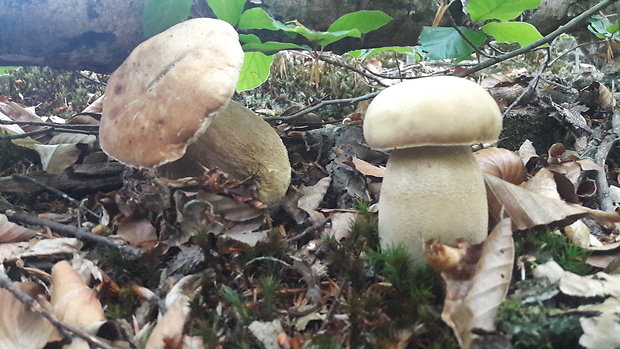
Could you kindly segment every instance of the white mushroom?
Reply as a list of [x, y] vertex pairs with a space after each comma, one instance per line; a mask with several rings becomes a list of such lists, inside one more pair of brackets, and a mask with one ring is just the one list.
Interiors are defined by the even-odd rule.
[[459, 237], [470, 243], [478, 243], [485, 239], [488, 229], [488, 210], [483, 178], [470, 149], [470, 143], [497, 141], [502, 127], [501, 113], [494, 99], [480, 86], [469, 80], [453, 77], [432, 77], [412, 80], [390, 87], [380, 93], [369, 106], [364, 119], [364, 135], [367, 142], [374, 149], [391, 150], [379, 199], [379, 232], [382, 248], [400, 244], [406, 247], [415, 263], [423, 263], [424, 243], [431, 238], [445, 244], [454, 244]]
[[[228, 104], [235, 90], [243, 60], [243, 54], [236, 30], [226, 22], [214, 19], [198, 18], [180, 23], [140, 44], [112, 75], [107, 85], [100, 128], [100, 141], [102, 149], [111, 157], [131, 167], [154, 168], [167, 164], [163, 172], [173, 178], [188, 175], [197, 176], [204, 172], [203, 166], [210, 168], [218, 167], [238, 180], [253, 176], [257, 185], [257, 197], [270, 206], [275, 206], [284, 195], [290, 183], [290, 166], [286, 150], [278, 135], [266, 122], [248, 109], [236, 104]], [[187, 150], [189, 155], [184, 161], [174, 162], [184, 156]], [[214, 130], [204, 132], [213, 123]]]

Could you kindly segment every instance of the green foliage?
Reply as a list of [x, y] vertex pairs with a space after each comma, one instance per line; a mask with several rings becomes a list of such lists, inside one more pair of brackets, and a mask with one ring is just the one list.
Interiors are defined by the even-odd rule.
[[22, 67], [12, 66], [4, 66], [0, 67], [0, 75], [5, 75], [10, 71], [19, 69]]
[[[347, 52], [350, 55], [356, 58], [361, 59], [365, 59], [377, 54], [388, 51], [392, 51], [397, 53], [416, 54], [415, 50], [411, 47], [399, 46], [388, 46], [390, 47], [385, 47], [369, 49], [365, 49], [355, 50]], [[419, 59], [419, 54], [417, 58]]]
[[589, 21], [588, 29], [596, 36], [600, 39], [614, 39], [620, 31], [620, 27], [618, 21], [611, 22], [607, 17], [603, 16], [593, 16]]
[[540, 0], [471, 0], [466, 7], [472, 20], [480, 23], [489, 20], [497, 19], [501, 21], [507, 21], [515, 18], [520, 15], [523, 11], [537, 8], [540, 4]]
[[534, 26], [528, 23], [520, 22], [491, 22], [484, 25], [482, 29], [485, 33], [494, 37], [496, 41], [507, 43], [517, 43], [522, 46], [525, 46], [533, 42], [542, 38], [542, 36]]
[[[481, 25], [481, 30], [470, 30], [463, 28], [458, 29], [474, 46], [478, 47], [484, 43], [488, 36], [493, 36], [497, 42], [512, 43], [518, 43], [523, 47], [543, 37], [534, 26], [521, 22], [507, 22], [521, 15], [523, 11], [536, 8], [540, 5], [540, 0], [470, 0], [467, 5], [467, 10], [470, 16], [471, 20]], [[419, 39], [423, 51], [428, 53], [431, 59], [457, 58], [462, 59], [472, 54], [475, 50], [455, 28], [438, 28], [424, 27]], [[493, 21], [482, 25], [489, 20]]]
[[217, 18], [223, 20], [227, 22], [233, 26], [237, 25], [242, 14], [246, 1], [247, 0], [207, 0], [208, 5], [213, 11]]
[[[346, 37], [359, 37], [363, 34], [381, 27], [390, 21], [391, 17], [380, 11], [358, 11], [341, 16], [325, 31], [315, 31], [300, 25], [286, 24], [274, 19], [260, 7], [253, 8], [243, 11], [247, 0], [206, 0], [218, 19], [226, 21], [241, 31], [254, 30], [261, 30], [282, 31], [290, 36], [295, 37], [300, 35], [316, 46], [324, 47]], [[244, 64], [241, 70], [237, 87], [237, 91], [243, 91], [255, 88], [264, 82], [268, 78], [274, 54], [282, 50], [311, 50], [311, 46], [277, 42], [262, 42], [258, 36], [247, 34], [240, 34], [239, 38], [245, 51]], [[143, 15], [143, 29], [145, 37], [150, 37], [170, 27], [187, 19], [191, 10], [192, 0], [148, 0], [144, 6]]]
[[[430, 59], [460, 58], [468, 56], [474, 52], [474, 48], [470, 46], [454, 28], [440, 27], [424, 27], [419, 38], [423, 51], [427, 52]], [[459, 29], [474, 45], [479, 46], [483, 44], [487, 38], [486, 34], [480, 30], [471, 30], [460, 27]]]
[[143, 25], [143, 34], [145, 38], [149, 38], [177, 24], [186, 20], [189, 16], [192, 4], [192, 0], [147, 0], [144, 6], [143, 11], [142, 23]]

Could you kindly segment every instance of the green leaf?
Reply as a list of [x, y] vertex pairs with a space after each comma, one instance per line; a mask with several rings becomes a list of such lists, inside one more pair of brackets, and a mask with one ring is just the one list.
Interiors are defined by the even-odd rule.
[[515, 18], [520, 15], [523, 11], [536, 8], [540, 5], [540, 0], [470, 0], [467, 6], [468, 11], [472, 20], [475, 22], [483, 22], [492, 19], [497, 19], [505, 21]]
[[315, 43], [318, 43], [319, 45], [324, 47], [345, 37], [361, 37], [361, 33], [358, 29], [330, 32], [316, 31], [308, 29], [304, 27], [299, 26], [295, 26], [294, 28], [286, 30], [287, 32], [296, 33], [303, 36], [308, 40]]
[[0, 66], [0, 75], [6, 75], [8, 71], [20, 69], [22, 67], [16, 66]]
[[248, 43], [242, 47], [245, 52], [261, 52], [267, 55], [271, 55], [283, 50], [311, 50], [310, 46], [304, 45], [299, 45], [291, 43], [285, 43], [269, 41], [264, 43]]
[[389, 47], [383, 47], [371, 49], [367, 49], [355, 50], [347, 52], [350, 55], [356, 58], [365, 59], [370, 57], [376, 54], [387, 51], [393, 51], [399, 53], [413, 53], [414, 51], [412, 47], [400, 46], [393, 46]]
[[533, 42], [542, 38], [542, 36], [534, 26], [528, 23], [522, 22], [492, 22], [484, 25], [482, 29], [485, 33], [494, 37], [496, 41], [507, 43], [517, 43], [523, 46], [525, 46]]
[[[419, 40], [422, 51], [427, 52], [429, 58], [433, 59], [458, 58], [466, 57], [475, 51], [461, 36], [454, 28], [448, 27], [423, 27]], [[459, 26], [460, 31], [475, 45], [480, 47], [486, 40], [487, 36], [482, 30], [470, 30]]]
[[265, 29], [274, 31], [281, 30], [289, 30], [294, 28], [295, 26], [291, 25], [287, 25], [279, 21], [273, 19], [269, 14], [265, 12], [262, 8], [257, 7], [244, 11], [241, 16], [238, 23], [238, 28], [243, 30], [252, 29]]
[[238, 34], [240, 42], [245, 43], [261, 43], [261, 41], [259, 37], [253, 34]]
[[244, 8], [246, 0], [206, 0], [210, 8], [211, 8], [218, 19], [223, 20], [234, 26], [238, 23]]
[[272, 55], [268, 56], [260, 52], [245, 52], [244, 59], [244, 63], [241, 69], [238, 83], [236, 88], [238, 92], [252, 89], [263, 83], [269, 76], [270, 72], [270, 68], [273, 62], [274, 56]]
[[347, 14], [346, 14], [337, 19], [328, 29], [329, 32], [334, 32], [350, 30], [357, 30], [362, 33], [366, 33], [379, 28], [391, 21], [393, 18], [381, 11], [359, 11]]
[[192, 0], [147, 0], [144, 6], [142, 19], [143, 29], [143, 34], [145, 38], [149, 38], [177, 24], [186, 20], [189, 16], [192, 4]]

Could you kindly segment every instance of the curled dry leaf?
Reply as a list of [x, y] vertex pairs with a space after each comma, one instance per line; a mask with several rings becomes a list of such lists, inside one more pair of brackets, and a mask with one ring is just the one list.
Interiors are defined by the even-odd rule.
[[[480, 244], [465, 247], [462, 257], [458, 265], [453, 266], [441, 273], [442, 277], [446, 283], [446, 297], [442, 314], [442, 320], [452, 328], [462, 348], [469, 348], [473, 337], [472, 329], [494, 330], [494, 319], [498, 306], [505, 299], [511, 279], [514, 260], [514, 246], [512, 235], [510, 219], [504, 219], [498, 223], [485, 241]], [[453, 252], [453, 250], [447, 249], [444, 251]]]
[[537, 154], [532, 142], [529, 140], [525, 140], [520, 147], [518, 151], [519, 156], [521, 157], [522, 162], [526, 165], [533, 159], [538, 159], [539, 157]]
[[616, 101], [612, 92], [603, 84], [599, 84], [597, 101], [601, 108], [606, 111], [613, 111], [616, 105]]
[[9, 221], [7, 217], [3, 214], [0, 214], [0, 243], [15, 242], [21, 241], [25, 241], [37, 235], [37, 232], [34, 231], [15, 224]]
[[310, 221], [314, 223], [318, 222], [324, 219], [324, 215], [317, 211], [331, 183], [331, 177], [324, 177], [313, 186], [300, 188], [300, 192], [303, 196], [298, 201], [298, 207], [306, 212], [310, 217]]
[[480, 150], [474, 153], [475, 158], [481, 171], [500, 178], [508, 182], [518, 185], [525, 181], [527, 176], [525, 167], [520, 157], [513, 152], [506, 149], [493, 147]]
[[83, 328], [94, 323], [106, 320], [101, 305], [94, 292], [88, 287], [80, 276], [71, 266], [67, 261], [60, 261], [53, 266], [52, 271], [52, 285], [53, 289], [51, 297], [51, 302], [54, 312], [58, 319], [68, 324], [81, 328]]
[[[53, 326], [44, 318], [40, 314], [33, 312], [6, 290], [0, 288], [0, 303], [1, 307], [0, 316], [0, 349], [36, 349], [43, 348], [49, 340], [54, 330]], [[29, 282], [21, 283], [17, 282], [12, 285], [17, 289], [36, 299], [36, 298], [44, 293], [35, 283]]]
[[146, 345], [145, 349], [181, 349], [183, 345], [183, 330], [190, 312], [189, 301], [189, 297], [185, 296], [180, 296], [169, 306], [167, 311], [163, 317], [158, 322], [150, 336]]
[[157, 246], [158, 240], [156, 229], [147, 218], [138, 218], [133, 215], [128, 217], [124, 217], [120, 222], [117, 233], [120, 237], [131, 245], [140, 249], [143, 251], [147, 251], [151, 250]]
[[543, 225], [562, 227], [570, 224], [580, 218], [587, 217], [608, 228], [613, 228], [615, 223], [620, 222], [620, 216], [614, 213], [591, 209], [574, 204], [570, 204], [558, 199], [551, 198], [512, 184], [490, 175], [484, 175], [489, 206], [489, 216], [490, 224], [494, 224], [505, 217], [511, 217], [513, 230], [521, 230]]

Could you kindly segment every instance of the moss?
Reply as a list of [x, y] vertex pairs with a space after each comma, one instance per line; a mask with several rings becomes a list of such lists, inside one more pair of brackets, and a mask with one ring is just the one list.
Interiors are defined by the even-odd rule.
[[525, 304], [520, 301], [509, 301], [502, 302], [496, 317], [496, 323], [499, 331], [512, 334], [512, 342], [515, 349], [536, 348], [548, 349], [557, 348], [575, 348], [583, 332], [580, 325], [579, 319], [584, 314], [572, 313], [566, 313], [557, 309], [549, 308], [536, 304]]
[[519, 234], [520, 238], [516, 240], [516, 255], [532, 255], [536, 256], [539, 263], [543, 263], [552, 258], [556, 262], [565, 270], [580, 275], [585, 275], [593, 271], [593, 267], [586, 263], [586, 259], [591, 253], [587, 250], [580, 247], [572, 243], [566, 236], [558, 234], [552, 231], [529, 230]]

